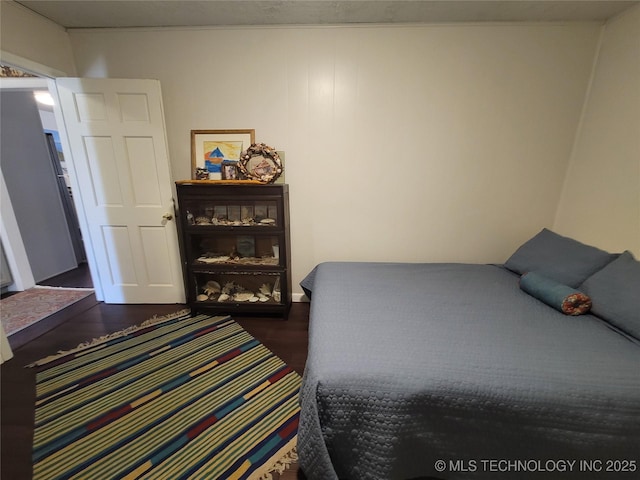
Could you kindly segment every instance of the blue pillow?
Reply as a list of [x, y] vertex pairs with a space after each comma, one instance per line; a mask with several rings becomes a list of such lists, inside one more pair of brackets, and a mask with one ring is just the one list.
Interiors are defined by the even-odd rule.
[[520, 288], [525, 292], [566, 315], [581, 315], [587, 313], [592, 305], [591, 299], [583, 293], [575, 289], [547, 278], [534, 272], [530, 272], [523, 275], [520, 280]]
[[557, 234], [545, 228], [535, 236], [523, 244], [505, 263], [505, 267], [519, 274], [523, 274], [530, 271], [534, 271], [550, 279], [573, 288], [576, 288], [590, 276], [614, 260], [618, 256], [596, 248]]
[[631, 252], [626, 251], [614, 261], [587, 279], [581, 286], [581, 290], [592, 298], [592, 313], [598, 316], [627, 333], [640, 340], [640, 262], [635, 260]]

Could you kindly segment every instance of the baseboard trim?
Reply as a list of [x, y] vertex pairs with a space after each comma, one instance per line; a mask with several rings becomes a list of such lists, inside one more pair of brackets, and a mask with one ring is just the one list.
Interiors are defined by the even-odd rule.
[[306, 303], [310, 302], [310, 299], [303, 293], [292, 293], [292, 302], [302, 303]]

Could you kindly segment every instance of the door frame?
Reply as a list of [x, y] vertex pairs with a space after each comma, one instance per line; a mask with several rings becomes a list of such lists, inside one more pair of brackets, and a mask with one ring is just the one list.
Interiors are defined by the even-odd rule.
[[[8, 192], [4, 177], [0, 171], [2, 196], [2, 214], [0, 220], [0, 237], [7, 256], [7, 260], [14, 282], [7, 287], [7, 291], [22, 291], [34, 287], [36, 283], [20, 231], [17, 219]], [[15, 91], [32, 92], [38, 90], [49, 90], [49, 77], [36, 77], [6, 78], [0, 79], [0, 90], [5, 91]], [[32, 70], [22, 69], [40, 75], [44, 75]], [[17, 63], [11, 63], [17, 68], [21, 68]]]
[[[69, 74], [46, 65], [34, 62], [26, 58], [0, 50], [3, 62], [40, 77], [30, 81], [49, 90], [55, 101], [53, 109], [67, 165], [72, 191], [76, 192], [80, 191], [74, 164], [62, 115], [56, 82], [56, 78], [69, 76]], [[5, 221], [1, 222], [3, 242], [7, 244], [7, 252], [12, 258], [7, 259], [11, 268], [17, 268], [15, 285], [21, 289], [31, 288], [35, 283], [30, 267], [27, 268], [28, 260], [25, 265], [26, 254], [21, 255], [20, 246], [24, 250], [19, 230], [14, 230], [12, 223], [5, 225]], [[85, 249], [86, 257], [97, 301], [104, 301], [103, 288], [98, 273], [94, 250], [90, 240], [88, 225], [84, 205], [80, 195], [73, 195], [73, 200], [76, 210]]]

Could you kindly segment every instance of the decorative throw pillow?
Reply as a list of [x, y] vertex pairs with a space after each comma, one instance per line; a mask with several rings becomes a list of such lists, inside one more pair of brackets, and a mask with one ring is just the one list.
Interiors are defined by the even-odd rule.
[[614, 261], [587, 279], [580, 288], [592, 298], [593, 304], [592, 312], [640, 341], [640, 262], [635, 259], [631, 252], [626, 251]]
[[590, 309], [592, 305], [591, 299], [585, 294], [570, 287], [538, 274], [534, 272], [528, 272], [523, 275], [520, 280], [520, 288], [527, 293], [559, 311], [567, 315], [579, 315], [587, 313]]
[[536, 272], [558, 282], [574, 288], [578, 287], [584, 280], [614, 260], [618, 256], [591, 246], [587, 245], [570, 238], [559, 235], [545, 228], [540, 232], [517, 249], [515, 253], [505, 262], [505, 267], [519, 274], [530, 272]]

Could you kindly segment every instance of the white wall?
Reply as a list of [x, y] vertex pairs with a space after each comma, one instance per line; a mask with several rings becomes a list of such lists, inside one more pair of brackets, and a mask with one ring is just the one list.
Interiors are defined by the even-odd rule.
[[0, 56], [3, 62], [22, 67], [43, 74], [51, 76], [61, 75], [74, 76], [76, 71], [70, 42], [66, 30], [62, 27], [36, 14], [12, 1], [2, 0], [0, 4]]
[[171, 159], [175, 179], [190, 178], [190, 129], [256, 128], [256, 138], [286, 152], [286, 179], [291, 187], [292, 238], [294, 286], [318, 262], [329, 260], [438, 261], [502, 262], [524, 240], [553, 222], [601, 28], [596, 24], [536, 25], [490, 25], [152, 29], [69, 31], [80, 76], [160, 79], [162, 85]]
[[554, 227], [557, 231], [610, 251], [631, 250], [640, 257], [640, 6], [614, 19], [606, 25], [588, 99], [586, 103], [579, 133], [568, 171]]
[[292, 189], [292, 209], [294, 284], [318, 261], [331, 259], [433, 261], [503, 261], [517, 245], [544, 226], [610, 250], [631, 249], [640, 254], [639, 65], [639, 7], [606, 25], [588, 101], [579, 117], [601, 27], [594, 24], [552, 25], [462, 25], [265, 28], [225, 28], [73, 31], [71, 38], [63, 28], [10, 1], [0, 1], [0, 55], [3, 62], [15, 63], [49, 75], [67, 75], [157, 78], [162, 81], [174, 178], [190, 177], [189, 129], [256, 128], [257, 138], [287, 152], [287, 180]]

